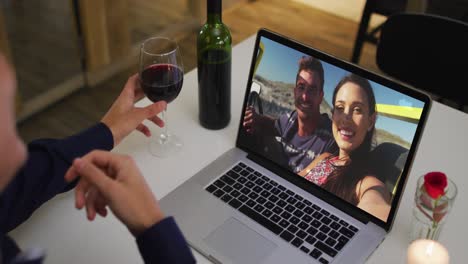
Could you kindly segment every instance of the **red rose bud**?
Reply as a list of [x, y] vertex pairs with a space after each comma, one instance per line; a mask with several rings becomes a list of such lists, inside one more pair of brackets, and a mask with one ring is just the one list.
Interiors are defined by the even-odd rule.
[[431, 173], [427, 173], [424, 177], [424, 186], [428, 195], [434, 199], [438, 198], [445, 193], [445, 189], [447, 186], [447, 178], [445, 174], [441, 172], [429, 172]]

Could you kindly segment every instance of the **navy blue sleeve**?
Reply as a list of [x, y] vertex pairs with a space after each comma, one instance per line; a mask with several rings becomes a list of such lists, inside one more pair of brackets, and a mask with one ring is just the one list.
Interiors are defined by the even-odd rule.
[[188, 263], [197, 263], [182, 233], [175, 222], [174, 217], [168, 217], [154, 225], [137, 237], [137, 244], [141, 255], [145, 263], [179, 263], [183, 264]]
[[38, 208], [44, 203], [58, 194], [69, 190], [75, 186], [76, 182], [69, 184], [64, 179], [64, 175], [75, 158], [82, 156], [94, 149], [109, 150], [113, 149], [113, 137], [109, 128], [102, 123], [99, 123], [76, 135], [62, 139], [43, 139], [34, 141], [28, 144], [28, 159], [11, 183], [6, 188], [0, 197], [0, 226], [3, 232], [8, 232], [16, 227], [23, 222]]

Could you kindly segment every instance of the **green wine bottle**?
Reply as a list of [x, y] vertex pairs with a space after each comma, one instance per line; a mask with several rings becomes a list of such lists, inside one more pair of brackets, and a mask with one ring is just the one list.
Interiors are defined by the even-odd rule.
[[229, 29], [222, 21], [222, 0], [207, 0], [207, 21], [202, 27], [198, 35], [197, 42], [198, 81], [199, 97], [199, 120], [202, 126], [209, 129], [222, 129], [228, 125], [231, 117], [231, 59], [232, 41]]

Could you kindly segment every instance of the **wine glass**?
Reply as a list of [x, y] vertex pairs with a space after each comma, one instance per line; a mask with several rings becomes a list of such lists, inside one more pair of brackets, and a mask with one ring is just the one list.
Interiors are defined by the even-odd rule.
[[[179, 95], [183, 84], [183, 65], [181, 60], [179, 47], [174, 40], [164, 37], [153, 37], [146, 40], [141, 44], [140, 53], [139, 72], [140, 84], [147, 98], [153, 102], [164, 100], [169, 104]], [[150, 153], [155, 156], [160, 157], [166, 157], [171, 155], [180, 150], [183, 145], [180, 139], [175, 135], [168, 131], [167, 108], [162, 112], [161, 116], [164, 122], [164, 126], [163, 130], [156, 139], [152, 135], [149, 145]]]

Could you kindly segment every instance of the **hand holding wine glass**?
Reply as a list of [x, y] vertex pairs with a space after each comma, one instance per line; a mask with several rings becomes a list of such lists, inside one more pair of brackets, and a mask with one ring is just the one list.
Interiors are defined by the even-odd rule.
[[114, 146], [118, 145], [123, 139], [135, 129], [140, 132], [149, 137], [151, 135], [149, 128], [142, 123], [146, 119], [152, 122], [159, 127], [163, 127], [163, 122], [157, 115], [166, 108], [166, 103], [162, 101], [141, 108], [135, 106], [135, 102], [140, 100], [145, 96], [140, 86], [138, 74], [133, 74], [127, 81], [122, 91], [104, 116], [101, 120], [111, 131], [114, 141]]
[[[148, 39], [141, 44], [140, 55], [140, 80], [141, 86], [148, 99], [154, 102], [165, 101], [169, 104], [178, 96], [181, 90], [183, 82], [183, 68], [182, 61], [180, 57], [180, 51], [176, 42], [170, 39], [163, 37], [154, 37]], [[162, 115], [165, 125], [164, 130], [157, 139], [151, 139], [149, 146], [151, 154], [160, 157], [166, 157], [180, 150], [182, 146], [180, 139], [168, 132], [167, 110], [163, 110]]]

